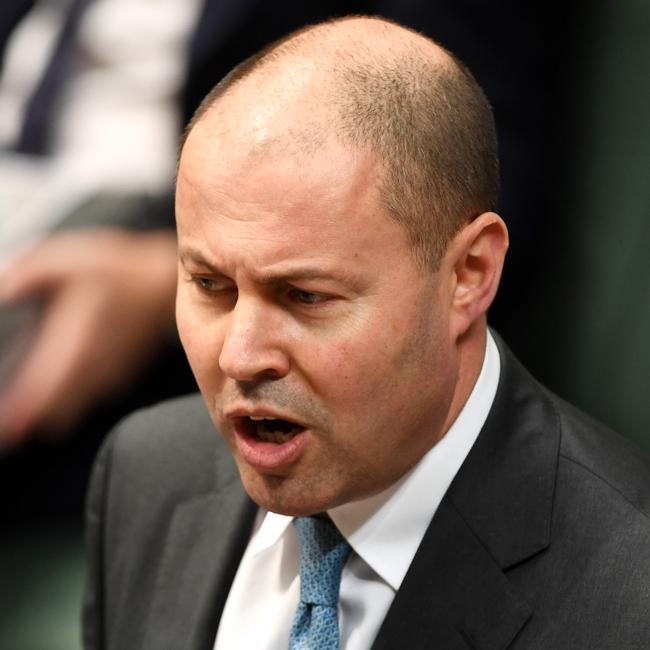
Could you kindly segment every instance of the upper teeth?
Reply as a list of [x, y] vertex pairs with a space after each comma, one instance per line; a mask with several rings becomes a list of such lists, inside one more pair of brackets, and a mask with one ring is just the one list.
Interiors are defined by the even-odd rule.
[[277, 419], [273, 417], [263, 416], [250, 416], [250, 419], [254, 421], [271, 420], [275, 420]]

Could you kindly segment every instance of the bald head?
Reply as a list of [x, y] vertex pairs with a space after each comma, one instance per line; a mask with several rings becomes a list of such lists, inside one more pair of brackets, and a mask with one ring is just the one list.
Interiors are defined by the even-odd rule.
[[498, 171], [496, 137], [492, 112], [484, 94], [467, 69], [448, 52], [420, 34], [379, 18], [349, 17], [305, 28], [275, 43], [236, 67], [205, 98], [189, 125], [186, 134], [209, 112], [218, 112], [221, 132], [235, 134], [251, 155], [267, 152], [273, 147], [281, 147], [281, 151], [308, 153], [326, 146], [329, 138], [372, 154], [378, 163], [378, 197], [386, 213], [404, 226], [416, 259], [424, 268], [435, 269], [448, 243], [461, 226], [482, 213], [495, 209], [498, 191]]

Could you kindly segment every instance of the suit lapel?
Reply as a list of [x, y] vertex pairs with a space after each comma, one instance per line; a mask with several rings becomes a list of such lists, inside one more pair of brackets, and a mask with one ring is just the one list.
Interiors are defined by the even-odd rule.
[[474, 648], [484, 650], [497, 650], [507, 648], [532, 614], [532, 609], [507, 578], [507, 569], [526, 561], [549, 546], [552, 508], [560, 434], [555, 412], [544, 392], [520, 365], [496, 336], [501, 355], [501, 374], [494, 404], [478, 439], [450, 487], [431, 523], [373, 646], [373, 650], [386, 650], [397, 647], [420, 648]]
[[429, 529], [386, 618], [372, 650], [386, 650], [390, 648], [405, 647], [412, 649], [437, 647], [444, 648], [479, 648], [489, 650], [506, 647], [529, 617], [531, 612], [515, 592], [499, 567], [453, 506], [447, 501], [441, 505]]
[[231, 585], [253, 524], [256, 508], [245, 493], [237, 475], [212, 493], [194, 498], [177, 506], [168, 529], [162, 560], [147, 626], [147, 635], [142, 649], [183, 648], [190, 650], [212, 650], [220, 617]]

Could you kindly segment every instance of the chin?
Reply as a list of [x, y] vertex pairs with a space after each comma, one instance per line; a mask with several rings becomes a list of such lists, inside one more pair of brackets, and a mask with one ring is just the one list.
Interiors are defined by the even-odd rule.
[[334, 494], [322, 494], [302, 481], [286, 477], [277, 477], [257, 474], [251, 470], [241, 469], [240, 474], [245, 490], [253, 501], [262, 508], [275, 513], [290, 516], [307, 516], [323, 512], [339, 504]]

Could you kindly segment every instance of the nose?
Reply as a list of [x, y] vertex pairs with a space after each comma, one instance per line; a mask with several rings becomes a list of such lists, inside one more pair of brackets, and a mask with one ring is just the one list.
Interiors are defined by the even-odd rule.
[[226, 318], [225, 331], [218, 364], [225, 375], [237, 381], [248, 382], [281, 378], [288, 373], [290, 365], [289, 358], [283, 348], [282, 324], [270, 305], [253, 299], [248, 300], [240, 294], [235, 306]]

